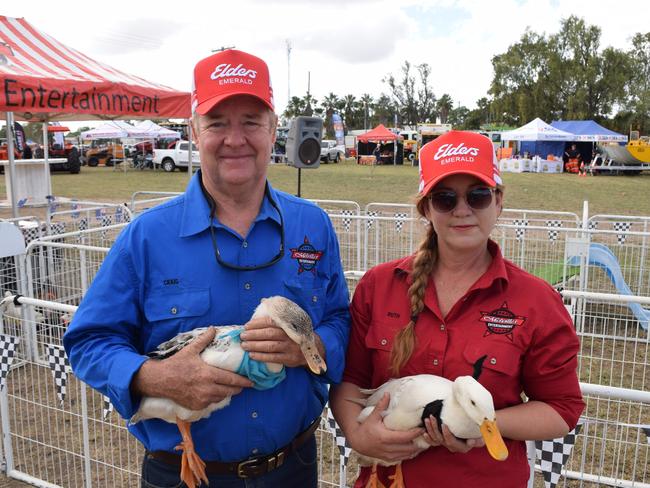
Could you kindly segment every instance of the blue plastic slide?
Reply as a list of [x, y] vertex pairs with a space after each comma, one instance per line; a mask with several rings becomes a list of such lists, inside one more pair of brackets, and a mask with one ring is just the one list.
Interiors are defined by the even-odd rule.
[[[617, 258], [608, 247], [602, 244], [592, 243], [589, 250], [589, 265], [594, 265], [599, 267], [605, 271], [619, 293], [623, 295], [633, 295], [628, 285], [624, 280], [620, 265]], [[643, 308], [639, 303], [628, 303], [629, 307], [643, 329], [647, 330], [650, 323], [650, 310]], [[568, 264], [573, 265], [580, 265], [580, 260], [579, 256], [573, 256], [569, 259]]]

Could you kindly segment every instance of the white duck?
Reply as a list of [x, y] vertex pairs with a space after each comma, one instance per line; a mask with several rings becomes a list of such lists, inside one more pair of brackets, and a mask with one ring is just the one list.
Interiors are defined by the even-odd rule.
[[[201, 479], [207, 483], [205, 472], [205, 464], [194, 450], [190, 429], [190, 423], [209, 416], [213, 411], [226, 407], [232, 398], [228, 397], [201, 410], [195, 411], [186, 408], [167, 398], [144, 397], [141, 402], [139, 408], [129, 422], [133, 423], [150, 418], [158, 418], [178, 425], [183, 440], [175, 449], [182, 450], [181, 471], [181, 478], [189, 488], [199, 486]], [[299, 345], [311, 371], [317, 375], [326, 371], [326, 363], [317, 351], [311, 319], [305, 311], [291, 300], [280, 296], [262, 299], [250, 319], [270, 317], [274, 324], [286, 332], [290, 339]], [[266, 367], [256, 368], [249, 368], [257, 371], [239, 371], [243, 361], [248, 356], [241, 346], [239, 335], [243, 330], [243, 324], [242, 325], [218, 326], [215, 338], [201, 353], [201, 358], [209, 365], [246, 375], [255, 383], [264, 379], [265, 385], [259, 389], [265, 389], [273, 386], [284, 379], [284, 365], [275, 363], [263, 363]], [[159, 345], [156, 350], [147, 355], [161, 360], [176, 353], [209, 328], [203, 327], [182, 333]], [[260, 364], [248, 358], [248, 362]]]
[[[384, 425], [389, 429], [402, 431], [424, 426], [424, 419], [432, 415], [436, 418], [439, 429], [444, 423], [457, 438], [465, 439], [483, 437], [489, 453], [494, 459], [501, 461], [507, 458], [508, 452], [497, 426], [492, 396], [477, 380], [480, 374], [486, 355], [477, 360], [474, 366], [474, 376], [461, 376], [452, 381], [439, 376], [424, 374], [392, 379], [375, 389], [359, 389], [364, 394], [369, 395], [365, 400], [350, 399], [365, 407], [360, 413], [357, 419], [361, 424], [372, 412], [385, 393], [390, 393], [390, 400], [387, 408], [382, 414]], [[379, 459], [360, 456], [360, 464], [373, 467], [373, 472], [367, 486], [382, 486], [377, 477], [376, 465], [390, 466], [398, 464], [390, 488], [404, 488], [404, 483], [401, 470], [401, 462], [390, 462]], [[415, 445], [423, 449], [430, 447], [422, 435], [413, 441]]]

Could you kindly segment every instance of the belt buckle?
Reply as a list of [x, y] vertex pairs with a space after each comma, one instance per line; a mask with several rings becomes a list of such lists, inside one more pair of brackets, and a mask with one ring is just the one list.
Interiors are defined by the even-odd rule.
[[244, 479], [250, 477], [243, 471], [247, 468], [259, 467], [262, 466], [263, 459], [258, 457], [240, 462], [237, 466], [237, 477]]

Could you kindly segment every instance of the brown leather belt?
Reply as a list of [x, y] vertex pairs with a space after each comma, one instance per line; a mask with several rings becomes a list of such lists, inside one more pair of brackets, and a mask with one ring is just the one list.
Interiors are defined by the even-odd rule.
[[[207, 474], [230, 474], [238, 476], [240, 478], [251, 478], [260, 476], [269, 472], [279, 467], [283, 464], [290, 453], [297, 449], [307, 441], [315, 432], [320, 422], [319, 416], [308, 428], [293, 439], [289, 444], [269, 455], [252, 458], [237, 462], [204, 461], [206, 465], [205, 470]], [[164, 463], [178, 467], [180, 470], [181, 462], [181, 455], [166, 451], [150, 451], [145, 454], [150, 458], [155, 459]]]

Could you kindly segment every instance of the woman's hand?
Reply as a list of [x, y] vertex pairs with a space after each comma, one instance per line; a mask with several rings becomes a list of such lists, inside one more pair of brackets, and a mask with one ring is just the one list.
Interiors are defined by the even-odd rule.
[[390, 398], [388, 392], [377, 404], [374, 410], [353, 432], [349, 433], [348, 439], [353, 449], [365, 456], [392, 462], [396, 462], [406, 459], [410, 459], [418, 455], [423, 450], [414, 444], [413, 440], [424, 433], [424, 429], [416, 428], [405, 431], [397, 431], [388, 429], [384, 424], [381, 414], [388, 406]]
[[459, 439], [452, 434], [446, 425], [442, 425], [442, 433], [438, 427], [437, 420], [432, 416], [424, 420], [426, 432], [423, 436], [426, 441], [432, 446], [441, 446], [446, 447], [449, 451], [453, 452], [468, 453], [472, 448], [481, 447], [485, 445], [482, 437], [467, 440]]

